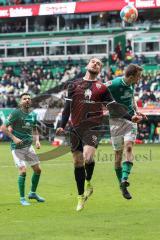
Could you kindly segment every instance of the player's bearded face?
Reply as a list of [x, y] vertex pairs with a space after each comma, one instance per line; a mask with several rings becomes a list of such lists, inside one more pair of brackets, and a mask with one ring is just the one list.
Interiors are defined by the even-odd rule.
[[89, 73], [94, 74], [96, 75], [100, 73], [102, 65], [100, 61], [97, 59], [91, 59], [91, 60], [87, 66], [87, 69]]
[[31, 104], [31, 100], [30, 96], [23, 96], [21, 100], [21, 101], [20, 105], [25, 108], [30, 108]]

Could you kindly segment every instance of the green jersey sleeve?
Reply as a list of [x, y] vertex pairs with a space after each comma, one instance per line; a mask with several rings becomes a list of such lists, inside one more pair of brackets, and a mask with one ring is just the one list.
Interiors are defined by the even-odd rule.
[[5, 126], [12, 126], [16, 121], [18, 116], [17, 111], [13, 111], [7, 118], [4, 123]]
[[118, 87], [119, 87], [119, 81], [115, 80], [111, 80], [113, 81], [108, 81], [106, 84], [106, 85], [109, 89], [111, 92], [112, 94], [112, 92], [116, 92]]
[[37, 126], [37, 113], [34, 112], [34, 115], [33, 118], [34, 116], [33, 127], [35, 127]]

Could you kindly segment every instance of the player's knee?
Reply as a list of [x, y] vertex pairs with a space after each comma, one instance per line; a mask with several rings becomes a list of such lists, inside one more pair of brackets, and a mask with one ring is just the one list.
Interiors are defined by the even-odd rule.
[[35, 173], [39, 175], [41, 174], [41, 168], [36, 168], [38, 169], [34, 170]]
[[80, 152], [74, 152], [73, 155], [73, 159], [74, 167], [82, 167], [84, 163], [83, 158], [83, 154]]
[[92, 152], [85, 152], [84, 151], [83, 156], [85, 163], [89, 163], [93, 161], [93, 156]]
[[74, 160], [74, 167], [76, 168], [83, 167], [84, 164], [83, 161], [79, 160]]
[[91, 157], [90, 154], [84, 154], [83, 157], [84, 155], [84, 159], [85, 163], [89, 163], [91, 161]]
[[26, 167], [22, 166], [24, 167], [19, 167], [19, 174], [22, 176], [26, 176]]
[[132, 151], [132, 146], [133, 145], [130, 144], [126, 145], [126, 151], [127, 153], [131, 153]]
[[94, 163], [94, 159], [91, 157], [89, 157], [85, 159], [85, 163], [88, 164], [92, 163], [93, 161]]

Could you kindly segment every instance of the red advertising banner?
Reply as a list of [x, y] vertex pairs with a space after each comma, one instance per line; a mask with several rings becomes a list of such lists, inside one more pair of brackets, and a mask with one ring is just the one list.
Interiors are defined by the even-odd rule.
[[68, 2], [70, 3], [65, 3], [49, 4], [41, 4], [40, 7], [39, 11], [39, 15], [45, 15], [62, 14], [68, 14], [75, 13], [76, 2]]
[[66, 14], [94, 12], [107, 11], [121, 10], [124, 6], [128, 4], [132, 4], [139, 9], [152, 8], [160, 8], [160, 0], [117, 0], [119, 1], [111, 0], [98, 0], [100, 1], [79, 2], [71, 2], [47, 4], [27, 5], [20, 5], [12, 6], [0, 7], [0, 18], [24, 17], [35, 16], [47, 15]]
[[5, 18], [20, 17], [35, 16], [39, 15], [39, 6], [41, 5], [16, 5], [18, 6], [6, 7], [0, 7], [0, 18]]
[[100, 0], [102, 1], [92, 2], [94, 1], [86, 2], [77, 2], [76, 6], [76, 10], [75, 13], [92, 12], [104, 11], [108, 11], [121, 10], [125, 5], [129, 4], [133, 4], [136, 8], [140, 9], [147, 8], [159, 8], [160, 6], [160, 0], [121, 0], [117, 1], [113, 0]]
[[87, 2], [77, 2], [76, 7], [75, 13], [82, 13], [91, 12], [108, 11], [119, 10], [123, 8], [123, 7], [128, 4], [124, 1], [126, 0], [114, 1], [116, 0], [100, 0], [102, 1], [94, 2], [93, 1]]

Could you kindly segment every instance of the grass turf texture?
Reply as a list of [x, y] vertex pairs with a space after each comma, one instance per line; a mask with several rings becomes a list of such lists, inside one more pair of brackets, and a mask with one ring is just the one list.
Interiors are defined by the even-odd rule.
[[[44, 162], [41, 164], [43, 172], [38, 191], [39, 194], [46, 199], [46, 203], [38, 203], [33, 200], [31, 206], [24, 207], [20, 205], [17, 187], [17, 170], [14, 166], [8, 143], [7, 144], [0, 143], [1, 156], [0, 159], [0, 190], [0, 239], [5, 240], [26, 240], [30, 239], [39, 240], [82, 240], [86, 239], [99, 240], [158, 240], [160, 233], [159, 223], [160, 221], [160, 156], [159, 145], [141, 145], [135, 146], [136, 160], [130, 178], [131, 185], [129, 189], [132, 193], [133, 199], [129, 201], [122, 198], [114, 172], [112, 156], [112, 149], [110, 145], [100, 146], [97, 151], [96, 160], [96, 166], [93, 180], [94, 190], [94, 194], [87, 202], [85, 208], [82, 212], [77, 213], [75, 209], [77, 202], [76, 189], [74, 179], [72, 162], [70, 153], [56, 159]], [[26, 193], [29, 193], [30, 181], [32, 172], [28, 168], [26, 183]], [[52, 146], [44, 144], [39, 152], [44, 152], [52, 149]]]

